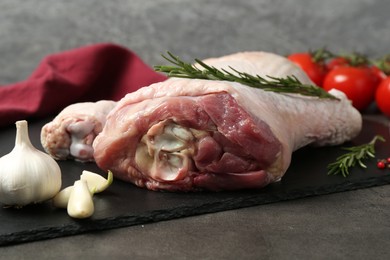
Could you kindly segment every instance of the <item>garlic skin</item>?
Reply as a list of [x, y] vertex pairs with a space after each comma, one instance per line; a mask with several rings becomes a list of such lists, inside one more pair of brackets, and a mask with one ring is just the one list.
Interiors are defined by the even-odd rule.
[[82, 219], [83, 218], [87, 218], [93, 215], [94, 211], [94, 206], [92, 194], [89, 189], [86, 180], [77, 180], [74, 184], [69, 199], [67, 206], [67, 212], [70, 217]]
[[15, 145], [13, 149], [10, 153], [5, 155], [0, 158], [0, 202], [8, 206], [12, 206], [21, 207], [31, 203], [38, 203], [52, 198], [59, 192], [62, 183], [61, 176], [61, 171], [59, 166], [53, 158], [47, 154], [35, 148], [31, 143], [28, 133], [28, 124], [26, 120], [16, 121], [16, 134]]

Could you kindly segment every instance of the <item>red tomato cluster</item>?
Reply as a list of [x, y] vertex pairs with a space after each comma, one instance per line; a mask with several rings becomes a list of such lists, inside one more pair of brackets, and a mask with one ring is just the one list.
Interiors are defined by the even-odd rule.
[[386, 56], [375, 61], [369, 60], [365, 56], [357, 54], [345, 55], [336, 55], [324, 49], [320, 49], [313, 52], [294, 53], [287, 56], [287, 58], [299, 66], [302, 70], [306, 72], [309, 78], [317, 85], [328, 91], [332, 89], [337, 89], [344, 92], [348, 98], [352, 101], [352, 105], [362, 112], [375, 101], [380, 111], [390, 117], [390, 56]]

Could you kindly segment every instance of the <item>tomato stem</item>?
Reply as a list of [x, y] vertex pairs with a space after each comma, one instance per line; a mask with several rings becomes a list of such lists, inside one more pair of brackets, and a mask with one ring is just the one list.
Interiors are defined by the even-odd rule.
[[369, 60], [366, 55], [356, 52], [354, 52], [350, 54], [338, 55], [341, 57], [347, 60], [347, 61], [350, 66], [357, 67], [366, 66], [369, 64]]
[[376, 60], [372, 60], [371, 63], [371, 64], [375, 66], [385, 73], [386, 75], [390, 75], [390, 54], [387, 54], [382, 57]]
[[313, 51], [309, 51], [310, 54], [313, 60], [313, 62], [318, 63], [320, 63], [325, 61], [328, 59], [335, 57], [335, 55], [327, 49], [324, 47]]

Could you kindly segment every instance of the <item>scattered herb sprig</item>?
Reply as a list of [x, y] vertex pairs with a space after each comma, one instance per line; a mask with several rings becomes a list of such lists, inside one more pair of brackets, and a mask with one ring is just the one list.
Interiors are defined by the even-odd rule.
[[228, 67], [233, 71], [229, 71], [225, 69], [219, 69], [208, 65], [196, 58], [195, 61], [199, 66], [198, 67], [190, 63], [184, 62], [178, 57], [167, 51], [168, 57], [164, 55], [161, 56], [176, 66], [166, 66], [162, 65], [153, 67], [158, 72], [166, 73], [170, 77], [174, 77], [198, 79], [217, 80], [222, 80], [236, 82], [243, 84], [247, 86], [273, 92], [282, 93], [291, 93], [330, 99], [337, 99], [337, 98], [318, 86], [301, 83], [295, 76], [288, 76], [285, 78], [280, 78], [269, 76], [267, 79], [258, 75], [253, 75], [243, 72], [241, 72], [231, 67]]
[[340, 174], [344, 177], [347, 177], [349, 174], [349, 169], [353, 166], [358, 165], [363, 168], [368, 168], [362, 161], [369, 158], [375, 158], [375, 144], [378, 140], [384, 142], [385, 140], [381, 135], [377, 135], [368, 143], [357, 146], [343, 148], [343, 150], [349, 151], [348, 152], [336, 158], [336, 161], [328, 165], [328, 175], [335, 175]]

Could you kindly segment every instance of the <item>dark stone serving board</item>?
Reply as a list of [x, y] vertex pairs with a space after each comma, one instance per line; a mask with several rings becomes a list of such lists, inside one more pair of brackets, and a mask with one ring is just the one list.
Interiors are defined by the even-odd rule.
[[[172, 193], [164, 192], [154, 192], [138, 188], [130, 184], [115, 180], [108, 190], [94, 196], [95, 212], [91, 218], [80, 220], [70, 218], [65, 209], [57, 209], [52, 206], [50, 201], [40, 204], [27, 206], [21, 209], [7, 208], [0, 207], [0, 246], [71, 235], [87, 232], [128, 226], [232, 209], [306, 197], [382, 185], [390, 183], [390, 169], [382, 170], [376, 168], [376, 159], [367, 160], [368, 169], [354, 168], [347, 178], [340, 176], [328, 176], [326, 166], [344, 152], [340, 146], [319, 148], [307, 147], [294, 153], [291, 165], [281, 182], [272, 184], [260, 190], [252, 190], [229, 192]], [[378, 142], [376, 146], [377, 158], [385, 158], [390, 156], [390, 143], [389, 128], [383, 124], [365, 119], [363, 130], [359, 136], [343, 146], [357, 145], [368, 142], [377, 134], [383, 135], [388, 142]], [[82, 163], [71, 161], [59, 161], [62, 171], [63, 187], [70, 185], [78, 178], [82, 170], [89, 170], [104, 174], [94, 163]], [[16, 130], [14, 126], [0, 130], [0, 156], [9, 153], [13, 147]], [[29, 129], [31, 141], [37, 148], [42, 149], [39, 139], [40, 129], [46, 121], [30, 123]]]

